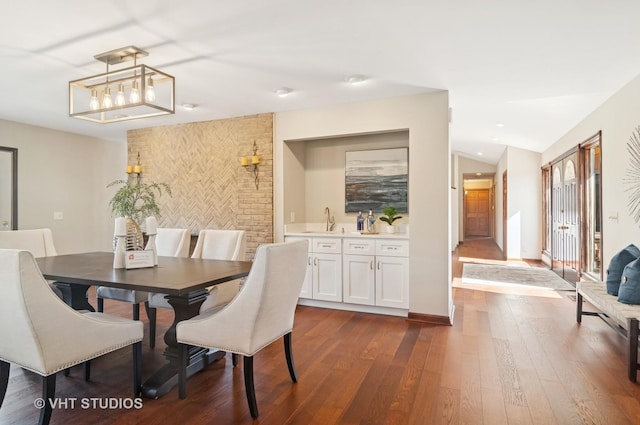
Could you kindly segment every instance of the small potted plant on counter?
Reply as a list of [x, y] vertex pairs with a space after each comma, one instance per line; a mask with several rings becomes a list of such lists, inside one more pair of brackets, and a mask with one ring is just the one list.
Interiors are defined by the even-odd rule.
[[387, 233], [395, 233], [395, 227], [393, 224], [395, 221], [402, 218], [402, 216], [399, 216], [396, 207], [390, 206], [383, 209], [382, 212], [385, 215], [379, 218], [379, 219], [384, 222], [388, 224], [385, 229]]

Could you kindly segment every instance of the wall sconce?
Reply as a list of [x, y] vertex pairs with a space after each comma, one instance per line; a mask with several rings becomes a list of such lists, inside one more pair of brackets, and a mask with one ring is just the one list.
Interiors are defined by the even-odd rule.
[[138, 182], [139, 184], [141, 177], [141, 172], [140, 155], [138, 151], [137, 156], [137, 162], [135, 166], [128, 165], [126, 169], [126, 171], [128, 175], [135, 174]]
[[259, 187], [258, 166], [259, 162], [260, 162], [259, 158], [257, 154], [257, 146], [255, 140], [254, 140], [252, 148], [253, 150], [253, 155], [249, 157], [240, 157], [240, 162], [243, 167], [250, 167], [249, 170], [253, 172], [255, 185], [257, 191]]

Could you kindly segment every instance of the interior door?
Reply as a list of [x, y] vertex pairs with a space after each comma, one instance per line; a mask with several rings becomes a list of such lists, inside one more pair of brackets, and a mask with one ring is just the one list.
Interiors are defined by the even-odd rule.
[[580, 248], [578, 194], [577, 163], [577, 153], [573, 153], [552, 164], [552, 269], [560, 276], [566, 280], [575, 283], [578, 279], [579, 271]]
[[465, 238], [470, 237], [487, 237], [491, 236], [490, 222], [491, 210], [491, 198], [489, 189], [470, 189], [465, 191], [465, 203], [464, 207], [465, 217], [465, 222], [464, 226], [465, 234]]

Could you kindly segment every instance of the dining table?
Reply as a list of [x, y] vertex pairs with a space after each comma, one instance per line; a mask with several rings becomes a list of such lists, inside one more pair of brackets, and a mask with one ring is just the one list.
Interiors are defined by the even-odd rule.
[[[143, 382], [142, 395], [148, 398], [158, 398], [170, 391], [176, 384], [179, 367], [179, 350], [175, 331], [177, 323], [183, 320], [187, 320], [199, 314], [200, 307], [209, 294], [208, 287], [247, 276], [251, 268], [252, 263], [248, 261], [236, 261], [169, 257], [158, 256], [158, 266], [128, 269], [122, 268], [114, 268], [114, 254], [110, 252], [89, 252], [38, 258], [37, 263], [45, 279], [54, 280], [57, 287], [62, 291], [64, 301], [74, 309], [95, 311], [88, 299], [88, 289], [92, 286], [105, 286], [140, 291], [163, 293], [174, 311], [174, 321], [164, 334], [164, 340], [167, 346], [163, 354], [168, 362]], [[205, 348], [190, 346], [187, 373], [189, 377], [225, 354], [212, 351]]]

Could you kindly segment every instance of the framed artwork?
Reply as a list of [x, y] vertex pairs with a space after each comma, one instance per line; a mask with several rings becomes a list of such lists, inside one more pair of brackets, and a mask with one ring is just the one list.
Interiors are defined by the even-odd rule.
[[380, 213], [384, 207], [393, 206], [400, 212], [408, 212], [408, 148], [394, 148], [392, 149], [383, 149], [346, 152], [345, 165], [345, 212], [366, 212], [370, 210]]

